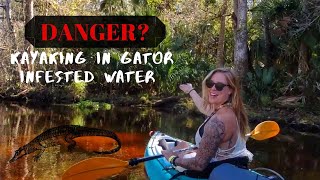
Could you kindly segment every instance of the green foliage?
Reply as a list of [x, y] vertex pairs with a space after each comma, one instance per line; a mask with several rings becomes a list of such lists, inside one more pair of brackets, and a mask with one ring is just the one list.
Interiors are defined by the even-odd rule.
[[247, 85], [245, 93], [246, 93], [249, 102], [254, 103], [258, 103], [263, 105], [267, 105], [271, 103], [271, 98], [274, 93], [273, 85], [275, 84], [275, 72], [274, 68], [263, 68], [259, 66], [257, 66], [254, 72], [249, 72], [247, 75]]
[[76, 104], [75, 103], [75, 107], [79, 108], [81, 111], [86, 110], [98, 111], [99, 109], [106, 110], [110, 110], [112, 109], [112, 105], [108, 103], [101, 103], [88, 100], [84, 100], [86, 101], [81, 101]]
[[301, 74], [293, 78], [291, 74], [284, 75], [284, 78], [287, 80], [283, 89], [283, 94], [288, 95], [286, 96], [298, 95], [302, 95], [304, 99], [303, 103], [307, 109], [311, 110], [315, 110], [319, 111], [320, 109], [320, 77], [320, 57], [319, 59], [315, 59], [311, 61], [311, 67], [312, 69], [306, 74]]
[[147, 4], [152, 7], [156, 7], [160, 5], [161, 5], [164, 0], [147, 0]]
[[86, 92], [87, 83], [83, 82], [72, 82], [67, 88], [70, 92], [71, 96], [72, 94], [73, 99], [77, 101], [77, 100], [81, 100], [85, 98], [86, 96], [87, 90]]
[[76, 108], [77, 107], [82, 110], [89, 109], [95, 110], [95, 111], [99, 109], [99, 103], [97, 102], [95, 102], [87, 100], [85, 101], [80, 101], [80, 102], [76, 104]]
[[141, 104], [147, 104], [151, 105], [150, 96], [150, 94], [149, 93], [145, 93], [140, 95], [140, 99], [139, 99]]
[[207, 73], [214, 68], [214, 64], [210, 63], [203, 59], [198, 60], [189, 52], [183, 52], [174, 55], [175, 62], [169, 65], [165, 68], [160, 68], [156, 73], [157, 77], [160, 81], [159, 88], [160, 92], [167, 94], [168, 93], [170, 94], [176, 92], [180, 92], [178, 86], [182, 83], [192, 83], [196, 87], [201, 87], [201, 82]]
[[205, 0], [205, 5], [211, 5], [209, 4], [215, 5], [216, 4], [216, 0]]
[[[85, 115], [84, 117], [83, 113], [80, 112], [76, 114], [72, 117], [71, 124], [74, 125], [85, 126]], [[91, 112], [88, 112], [89, 115]]]
[[106, 110], [111, 110], [112, 109], [112, 105], [108, 103], [101, 103], [100, 105], [101, 109]]
[[[51, 70], [55, 68], [61, 71], [72, 71], [81, 69], [91, 71], [95, 77], [94, 81], [88, 84], [84, 83], [63, 83], [56, 85], [48, 84], [44, 85], [54, 92], [54, 101], [62, 102], [79, 101], [86, 99], [91, 93], [102, 99], [118, 97], [125, 95], [139, 97], [142, 102], [148, 103], [150, 98], [154, 95], [171, 95], [181, 92], [177, 86], [182, 83], [190, 82], [197, 88], [201, 87], [201, 82], [204, 76], [214, 67], [219, 35], [221, 5], [223, 1], [209, 0], [194, 1], [190, 0], [137, 0], [127, 1], [105, 0], [100, 1], [94, 0], [65, 0], [60, 2], [35, 1], [35, 15], [102, 15], [107, 16], [116, 15], [157, 16], [166, 26], [166, 38], [157, 48], [130, 48], [116, 49], [112, 48], [58, 49], [36, 49], [50, 53], [55, 51], [84, 52], [87, 63], [79, 65], [59, 65], [55, 66], [35, 64], [35, 70]], [[272, 99], [280, 95], [296, 96], [301, 95], [305, 96], [306, 105], [311, 106], [318, 103], [320, 83], [319, 77], [320, 47], [320, 5], [319, 0], [263, 0], [254, 2], [251, 7], [248, 21], [250, 58], [252, 64], [265, 63], [265, 43], [263, 20], [268, 20], [270, 26], [271, 46], [270, 58], [273, 62], [273, 68], [268, 69], [257, 66], [247, 76], [247, 85], [245, 91], [248, 101], [265, 105], [269, 105]], [[120, 56], [126, 51], [133, 53], [137, 51], [141, 53], [162, 51], [160, 52], [172, 51], [174, 64], [154, 64], [150, 62], [145, 65], [124, 65], [119, 62]], [[150, 70], [154, 72], [155, 83], [138, 84], [133, 81], [126, 83], [105, 83], [104, 73], [111, 73], [118, 70], [127, 71], [141, 70], [146, 71]], [[0, 76], [0, 86], [1, 96], [7, 95], [11, 88], [15, 90], [13, 94], [17, 94], [27, 88], [19, 80], [15, 67], [4, 61], [2, 68], [3, 72]], [[233, 66], [233, 44], [234, 40], [232, 20], [230, 15], [233, 9], [229, 7], [226, 18], [225, 51], [225, 59], [228, 66]], [[18, 25], [15, 29], [19, 51], [23, 51], [23, 35], [22, 28], [24, 16], [20, 13], [24, 6], [12, 0], [12, 19]], [[302, 41], [307, 47], [309, 71], [304, 74], [298, 74], [299, 55], [302, 54], [299, 48]], [[78, 105], [84, 111], [95, 111], [100, 108], [108, 110], [112, 107], [108, 104], [103, 105], [84, 101]], [[96, 64], [96, 52], [111, 52], [111, 63], [106, 65]], [[4, 59], [8, 59], [10, 55], [10, 49], [3, 49], [1, 54]], [[5, 38], [4, 45], [12, 39]], [[75, 122], [81, 122], [80, 118], [76, 118]], [[228, 1], [228, 5], [232, 5], [232, 1]]]
[[264, 15], [269, 19], [273, 20], [276, 18], [283, 17], [283, 15], [284, 15], [291, 11], [294, 11], [299, 8], [300, 4], [300, 1], [298, 0], [264, 0], [255, 7], [250, 11], [261, 13], [260, 15]]
[[[262, 19], [267, 19], [270, 27], [269, 31], [271, 38], [271, 46], [270, 59], [273, 60], [274, 66], [277, 70], [277, 75], [266, 70], [258, 70], [263, 68], [255, 68], [255, 72], [248, 74], [248, 86], [246, 92], [248, 98], [250, 102], [258, 102], [261, 104], [267, 104], [271, 97], [275, 99], [278, 95], [291, 96], [304, 96], [304, 101], [306, 106], [313, 104], [317, 104], [318, 99], [317, 82], [319, 82], [318, 77], [319, 68], [316, 64], [320, 60], [319, 56], [320, 52], [319, 44], [320, 38], [319, 36], [320, 32], [319, 23], [320, 25], [320, 14], [316, 9], [320, 7], [319, 1], [315, 0], [304, 1], [294, 0], [271, 0], [267, 1], [262, 1], [256, 6], [251, 9], [252, 17], [249, 22], [250, 32], [250, 48], [252, 64], [259, 62], [265, 64], [264, 60], [265, 52], [265, 39]], [[308, 54], [308, 60], [307, 60], [309, 71], [301, 74], [298, 73], [298, 65], [302, 59], [300, 54]], [[307, 47], [306, 52], [301, 51], [305, 49], [299, 49], [303, 42]], [[269, 84], [271, 78], [273, 83]]]

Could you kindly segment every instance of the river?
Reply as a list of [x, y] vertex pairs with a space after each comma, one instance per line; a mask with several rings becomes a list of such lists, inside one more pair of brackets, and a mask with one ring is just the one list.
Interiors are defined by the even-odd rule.
[[[117, 158], [124, 161], [135, 157], [143, 157], [144, 149], [149, 138], [148, 134], [150, 130], [159, 130], [168, 134], [185, 140], [192, 141], [195, 132], [203, 119], [202, 117], [197, 117], [151, 109], [117, 107], [113, 107], [106, 109], [91, 109], [85, 110], [68, 106], [56, 106], [32, 108], [15, 104], [0, 104], [0, 179], [7, 180], [33, 179], [40, 180], [59, 179], [65, 170], [72, 165], [84, 159], [101, 156]], [[247, 144], [248, 149], [254, 154], [254, 159], [250, 166], [251, 168], [262, 167], [269, 168], [274, 170], [282, 175], [287, 179], [298, 180], [315, 180], [320, 178], [320, 138], [315, 136], [306, 135], [287, 129], [282, 129], [281, 134], [274, 138], [262, 141], [258, 141], [250, 139]], [[33, 160], [34, 154], [29, 154], [14, 162], [9, 164], [8, 160], [13, 156], [15, 150], [27, 143], [47, 129], [62, 125], [70, 125], [71, 124], [106, 129], [116, 132], [122, 142], [122, 148], [116, 153], [109, 155], [100, 155], [88, 152], [82, 149], [78, 148], [70, 152], [64, 147], [58, 146], [47, 148], [38, 161]], [[111, 179], [147, 179], [144, 170], [143, 163], [133, 168], [125, 168], [123, 172]]]

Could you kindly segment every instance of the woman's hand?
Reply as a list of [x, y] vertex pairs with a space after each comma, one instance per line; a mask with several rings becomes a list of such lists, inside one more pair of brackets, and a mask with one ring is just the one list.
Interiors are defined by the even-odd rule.
[[186, 149], [184, 148], [189, 148], [190, 146], [190, 144], [185, 141], [179, 141], [176, 146], [172, 148], [173, 151], [177, 150]]
[[170, 157], [174, 155], [173, 151], [171, 150], [163, 150], [162, 153], [167, 160], [169, 160]]
[[188, 83], [184, 84], [182, 84], [178, 87], [185, 93], [188, 93], [193, 89], [192, 84]]
[[[173, 155], [180, 157], [180, 156], [183, 157], [185, 153], [186, 154], [187, 152], [187, 154], [191, 152], [192, 151], [194, 150], [189, 149], [191, 150], [181, 151], [179, 153], [179, 150], [182, 150], [190, 147], [190, 144], [184, 141], [179, 141], [181, 142], [178, 142], [177, 146], [176, 146], [169, 150], [166, 150], [162, 151], [162, 154], [168, 154], [168, 158]], [[165, 151], [167, 152], [164, 152]], [[174, 152], [175, 151], [177, 152]]]

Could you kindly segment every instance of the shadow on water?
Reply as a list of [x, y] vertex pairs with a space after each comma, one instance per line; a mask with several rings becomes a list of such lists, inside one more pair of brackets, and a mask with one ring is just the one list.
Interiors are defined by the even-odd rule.
[[[31, 108], [15, 105], [8, 105], [0, 104], [0, 130], [1, 134], [0, 139], [0, 179], [58, 179], [66, 169], [75, 163], [88, 158], [100, 156], [113, 157], [123, 160], [127, 160], [134, 157], [142, 157], [144, 153], [144, 149], [149, 138], [148, 134], [150, 130], [159, 130], [175, 137], [193, 142], [194, 133], [202, 120], [201, 116], [197, 118], [179, 114], [173, 114], [157, 111], [152, 109], [120, 108], [114, 107], [109, 110], [94, 110], [86, 111], [75, 108], [64, 106], [54, 106], [43, 109]], [[251, 164], [251, 168], [260, 167], [265, 167], [273, 169], [282, 174], [287, 179], [318, 179], [320, 170], [319, 158], [320, 150], [320, 139], [312, 136], [305, 136], [292, 132], [287, 131], [278, 137], [263, 141], [248, 140], [248, 149], [252, 151], [254, 155], [254, 160]], [[71, 124], [106, 129], [116, 132], [122, 142], [122, 147], [120, 151], [111, 155], [101, 155], [89, 153], [77, 147], [73, 152], [68, 152], [65, 147], [58, 146], [47, 148], [39, 161], [33, 162], [33, 154], [28, 155], [12, 163], [7, 162], [12, 157], [14, 150], [27, 143], [47, 129], [62, 125], [69, 125]], [[126, 169], [122, 174], [112, 179], [147, 179], [144, 170], [143, 164], [136, 167]]]

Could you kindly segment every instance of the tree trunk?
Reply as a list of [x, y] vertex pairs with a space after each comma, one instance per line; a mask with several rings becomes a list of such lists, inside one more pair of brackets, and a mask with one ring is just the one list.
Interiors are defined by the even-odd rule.
[[[4, 10], [5, 8], [5, 13], [8, 29], [9, 27], [9, 38], [11, 41], [12, 42], [11, 47], [11, 53], [12, 53], [18, 50], [18, 46], [17, 45], [15, 31], [12, 20], [11, 13], [11, 0], [6, 0]], [[23, 69], [22, 68], [20, 63], [17, 63], [17, 72], [19, 72]]]
[[[233, 25], [234, 34], [236, 31], [238, 22], [237, 18], [238, 14], [238, 0], [233, 0], [233, 5], [234, 11], [232, 15]], [[234, 37], [234, 41], [236, 39], [235, 35]]]
[[235, 27], [234, 25], [235, 30], [234, 34], [235, 34], [234, 55], [234, 61], [235, 69], [240, 79], [243, 80], [245, 77], [248, 71], [248, 50], [247, 41], [248, 37], [247, 32], [247, 10], [248, 12], [247, 4], [247, 0], [234, 0], [234, 5], [235, 23]]
[[[308, 72], [309, 68], [308, 62], [310, 57], [309, 53], [309, 49], [308, 47], [302, 39], [303, 39], [303, 37], [300, 41], [299, 53], [298, 66], [298, 74], [306, 74]], [[307, 0], [303, 0], [301, 1], [302, 7], [302, 11], [305, 13], [307, 13]]]
[[6, 0], [5, 8], [5, 12], [7, 24], [9, 29], [10, 37], [11, 38], [13, 43], [12, 46], [12, 51], [17, 50], [17, 44], [16, 39], [15, 32], [11, 16], [11, 0]]
[[300, 42], [299, 55], [298, 70], [298, 74], [304, 74], [308, 72], [309, 68], [308, 62], [309, 58], [309, 50], [306, 44], [302, 41]]
[[[33, 8], [33, 0], [26, 0], [25, 7], [25, 24], [26, 24], [32, 19], [34, 15]], [[33, 47], [29, 41], [25, 39], [24, 43], [25, 51], [28, 52], [28, 53], [30, 57], [30, 52], [33, 51]], [[34, 71], [34, 65], [32, 64], [28, 64], [28, 71]]]
[[226, 30], [225, 23], [225, 17], [227, 9], [227, 0], [224, 0], [223, 2], [220, 21], [220, 26], [219, 39], [217, 53], [217, 67], [224, 67], [225, 61], [224, 57], [225, 47], [224, 49], [225, 41], [225, 28]]
[[248, 48], [250, 47], [247, 47], [248, 51], [248, 71], [249, 71], [253, 73], [254, 73], [253, 58], [254, 60], [252, 53], [252, 51]]
[[268, 19], [264, 14], [262, 20], [263, 21], [264, 42], [265, 43], [264, 54], [265, 59], [266, 67], [271, 67], [273, 66], [273, 62], [271, 56], [271, 39], [270, 34], [269, 21]]

